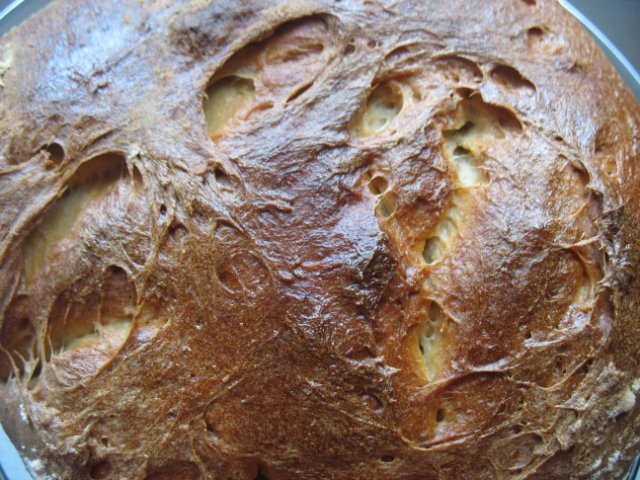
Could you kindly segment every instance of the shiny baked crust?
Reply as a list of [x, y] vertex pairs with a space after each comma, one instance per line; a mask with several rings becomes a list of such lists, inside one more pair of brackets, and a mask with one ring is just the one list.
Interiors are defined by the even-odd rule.
[[621, 477], [638, 449], [640, 263], [640, 111], [637, 102], [578, 23], [550, 0], [358, 2], [344, 1], [117, 1], [58, 0], [0, 40], [0, 380], [0, 419], [37, 478], [222, 479], [609, 479]]

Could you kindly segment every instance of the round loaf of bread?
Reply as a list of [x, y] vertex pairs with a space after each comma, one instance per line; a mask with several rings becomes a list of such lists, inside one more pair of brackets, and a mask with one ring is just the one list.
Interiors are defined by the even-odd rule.
[[640, 444], [640, 353], [640, 107], [601, 52], [573, 18], [553, 0], [261, 1], [187, 0], [121, 1], [57, 0], [0, 40], [0, 419], [34, 476], [39, 479], [256, 480], [389, 480], [614, 479], [623, 476]]

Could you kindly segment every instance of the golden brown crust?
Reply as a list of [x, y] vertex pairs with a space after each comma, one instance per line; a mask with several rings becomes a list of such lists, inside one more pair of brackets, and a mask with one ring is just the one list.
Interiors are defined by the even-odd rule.
[[370, 2], [209, 2], [205, 1], [101, 2], [57, 1], [0, 40], [0, 255], [0, 420], [38, 478], [225, 479], [613, 479], [622, 475], [640, 444], [637, 395], [640, 390], [638, 356], [640, 296], [640, 107], [578, 23], [551, 0], [444, 1]]

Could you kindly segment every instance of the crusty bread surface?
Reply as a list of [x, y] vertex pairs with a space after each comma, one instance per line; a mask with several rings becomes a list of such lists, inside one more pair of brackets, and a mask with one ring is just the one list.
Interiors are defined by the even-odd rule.
[[37, 479], [384, 480], [621, 479], [639, 449], [640, 332], [640, 107], [611, 65], [575, 20], [552, 0], [343, 1], [56, 0], [0, 40], [0, 421]]

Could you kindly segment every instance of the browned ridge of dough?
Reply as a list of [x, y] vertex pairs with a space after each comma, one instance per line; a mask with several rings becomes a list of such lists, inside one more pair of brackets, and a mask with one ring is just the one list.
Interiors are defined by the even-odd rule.
[[0, 421], [37, 479], [393, 480], [620, 479], [640, 447], [640, 279], [640, 107], [580, 25], [551, 0], [427, 1], [120, 1], [58, 0], [0, 39]]

